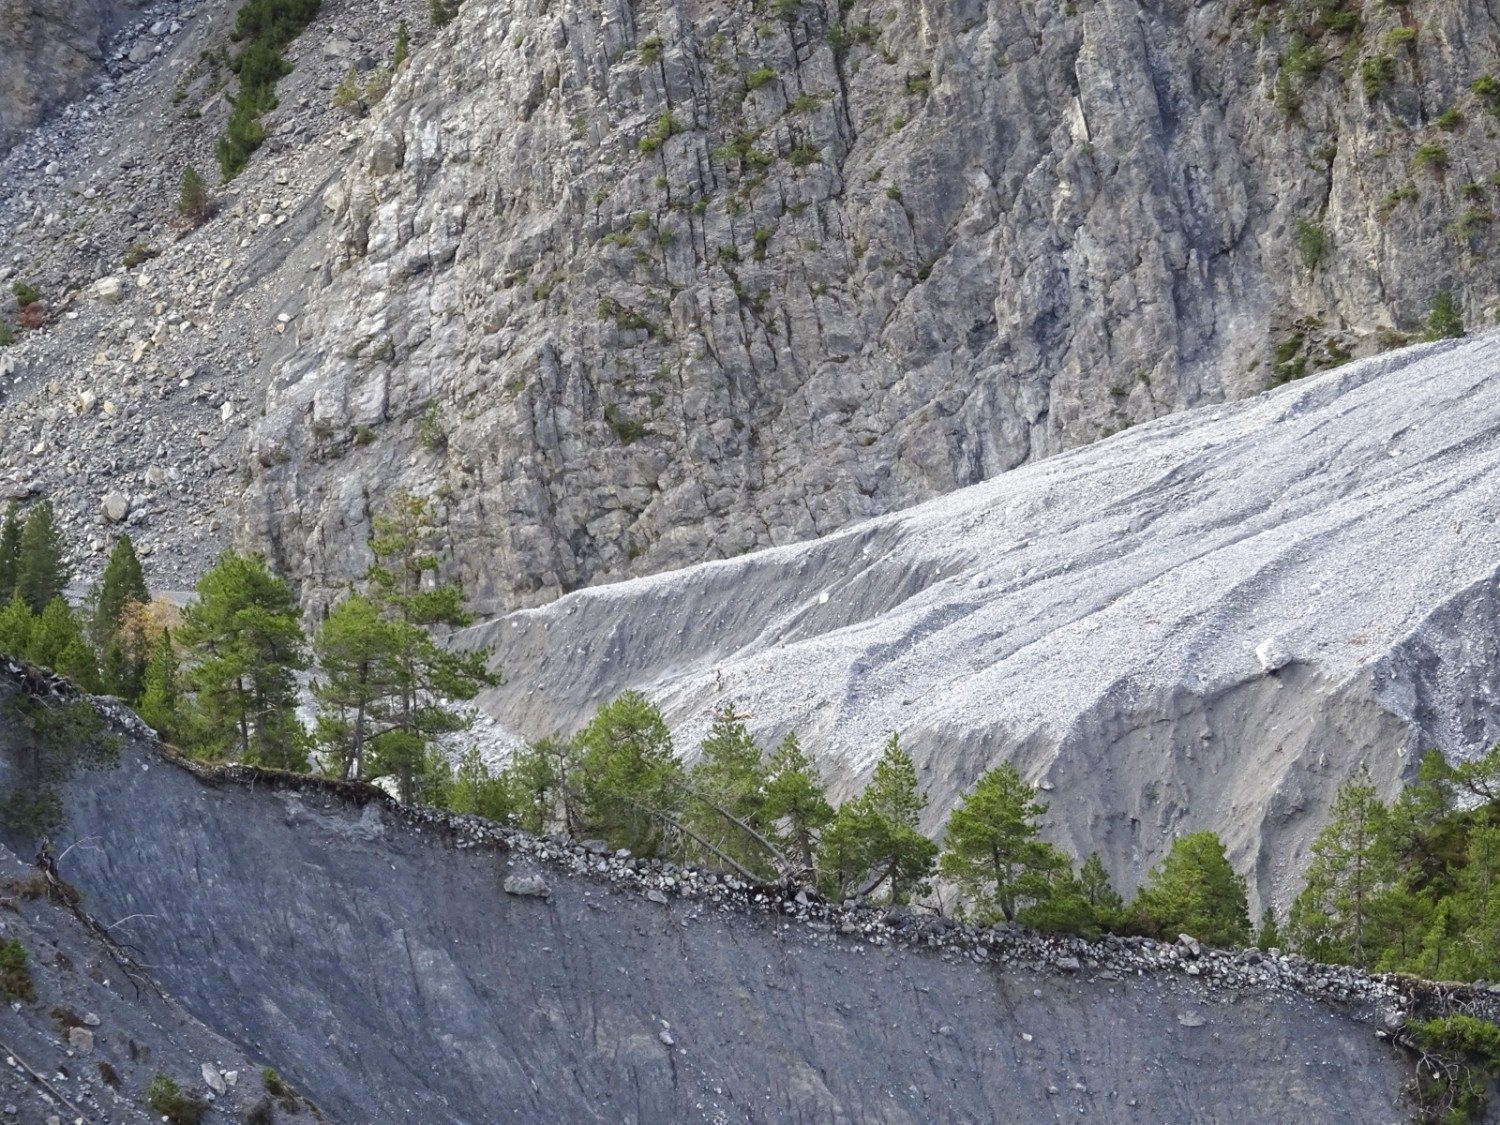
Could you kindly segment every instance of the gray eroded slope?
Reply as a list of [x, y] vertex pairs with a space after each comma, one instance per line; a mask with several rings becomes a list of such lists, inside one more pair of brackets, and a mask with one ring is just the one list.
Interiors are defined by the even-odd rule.
[[[733, 698], [767, 741], [797, 729], [844, 791], [869, 768], [887, 732], [901, 730], [930, 790], [929, 828], [937, 829], [960, 792], [996, 760], [1011, 759], [1052, 793], [1052, 830], [1080, 856], [1098, 848], [1123, 884], [1134, 884], [1179, 831], [1216, 828], [1261, 894], [1284, 899], [1335, 789], [1363, 761], [1389, 794], [1427, 746], [1471, 754], [1499, 737], [1496, 573], [1500, 530], [1500, 338], [1432, 346], [1364, 361], [1243, 403], [1187, 412], [819, 541], [574, 594], [471, 630], [468, 640], [495, 645], [509, 682], [482, 698], [490, 713], [529, 736], [576, 724], [593, 706], [629, 686], [660, 700], [687, 747], [714, 709]], [[1265, 643], [1279, 671], [1268, 675], [1255, 653]]]
[[284, 788], [272, 778], [206, 784], [141, 745], [130, 746], [120, 769], [82, 775], [73, 783], [66, 840], [89, 837], [64, 866], [101, 919], [132, 918], [117, 929], [198, 1017], [276, 1064], [338, 1121], [501, 1122], [942, 1122], [1092, 1120], [1399, 1122], [1407, 1063], [1348, 1013], [1273, 985], [1230, 988], [1178, 972], [1061, 975], [1027, 954], [1008, 966], [947, 952], [927, 954], [718, 907], [704, 898], [647, 898], [546, 866], [551, 901], [505, 895], [503, 877], [536, 863], [520, 851], [468, 846], [446, 829], [402, 822], [384, 799], [360, 805], [312, 782]]

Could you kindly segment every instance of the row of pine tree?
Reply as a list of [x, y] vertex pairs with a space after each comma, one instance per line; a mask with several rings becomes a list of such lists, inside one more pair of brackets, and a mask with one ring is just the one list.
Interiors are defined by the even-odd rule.
[[[404, 494], [373, 525], [371, 569], [330, 610], [310, 637], [303, 632], [293, 591], [257, 557], [228, 551], [197, 583], [197, 599], [185, 609], [151, 597], [129, 535], [118, 538], [102, 578], [76, 610], [64, 598], [70, 575], [51, 505], [41, 501], [22, 516], [12, 503], [0, 528], [0, 649], [58, 671], [88, 691], [110, 693], [132, 704], [146, 722], [190, 756], [364, 780], [387, 779], [403, 801], [436, 805], [529, 829], [599, 839], [637, 854], [708, 863], [760, 880], [794, 877], [837, 899], [876, 896], [895, 902], [955, 887], [962, 916], [1093, 936], [1103, 931], [1169, 936], [1185, 931], [1210, 944], [1237, 945], [1251, 940], [1245, 885], [1211, 831], [1182, 836], [1129, 905], [1114, 891], [1097, 852], [1082, 863], [1040, 838], [1047, 805], [1008, 763], [983, 775], [953, 810], [940, 847], [919, 830], [927, 799], [897, 734], [891, 735], [864, 790], [835, 808], [818, 770], [792, 733], [766, 753], [731, 704], [717, 714], [693, 767], [683, 768], [659, 709], [635, 691], [607, 703], [577, 735], [539, 740], [494, 772], [473, 749], [451, 766], [442, 745], [468, 721], [457, 705], [496, 681], [487, 651], [454, 652], [438, 634], [470, 622], [461, 586], [437, 581], [440, 536], [427, 501]], [[1286, 944], [1320, 960], [1455, 978], [1500, 977], [1500, 749], [1499, 744], [1485, 759], [1453, 768], [1434, 750], [1397, 802], [1382, 804], [1366, 774], [1355, 778], [1339, 795], [1283, 934], [1271, 909], [1261, 918], [1260, 945]], [[311, 729], [297, 717], [305, 673], [317, 714]]]

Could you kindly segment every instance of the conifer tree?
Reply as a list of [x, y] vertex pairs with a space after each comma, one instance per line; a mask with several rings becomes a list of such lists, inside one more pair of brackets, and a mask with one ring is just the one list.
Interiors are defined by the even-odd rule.
[[821, 865], [832, 872], [841, 893], [867, 894], [885, 885], [893, 902], [901, 903], [925, 887], [938, 852], [937, 845], [920, 833], [918, 817], [927, 803], [926, 795], [918, 792], [915, 764], [901, 747], [898, 734], [893, 733], [886, 743], [870, 781], [858, 797], [841, 809], [824, 837]]
[[768, 773], [760, 750], [731, 701], [716, 714], [710, 730], [702, 743], [702, 757], [688, 773], [688, 790], [691, 796], [684, 814], [684, 823], [712, 852], [704, 859], [711, 864], [716, 856], [724, 856], [766, 878], [775, 874], [771, 856], [763, 842], [770, 827], [765, 810]]
[[27, 515], [20, 538], [16, 580], [16, 589], [35, 615], [41, 615], [51, 601], [64, 593], [70, 574], [60, 533], [56, 526], [52, 505], [47, 499], [32, 506]]
[[4, 609], [0, 611], [0, 651], [21, 658], [26, 658], [30, 647], [31, 635], [35, 620], [31, 611], [18, 592], [14, 592]]
[[765, 790], [764, 818], [775, 827], [780, 841], [801, 862], [804, 875], [810, 875], [815, 867], [815, 855], [820, 833], [835, 819], [835, 813], [827, 799], [825, 787], [816, 765], [801, 748], [795, 733], [789, 732], [777, 748], [769, 764]]
[[304, 640], [289, 585], [269, 573], [262, 558], [237, 554], [231, 549], [197, 583], [198, 600], [185, 611], [178, 638], [190, 661], [182, 677], [190, 703], [182, 717], [190, 749], [209, 756], [230, 757], [280, 769], [307, 770], [305, 735], [295, 713], [297, 697], [295, 673], [306, 666]]
[[1079, 872], [1079, 880], [1084, 896], [1102, 923], [1109, 923], [1123, 906], [1123, 900], [1115, 890], [1099, 853], [1095, 851], [1091, 853]]
[[514, 808], [514, 799], [510, 786], [510, 776], [506, 771], [492, 772], [483, 760], [477, 748], [471, 748], [458, 761], [449, 791], [447, 808], [456, 813], [471, 814], [504, 823], [511, 822]]
[[150, 600], [141, 565], [128, 534], [122, 534], [117, 540], [102, 578], [89, 599], [89, 637], [103, 664], [105, 690], [132, 703], [139, 697], [145, 666], [150, 654], [149, 647], [137, 638], [126, 638], [122, 632], [130, 606], [146, 606]]
[[1071, 875], [1071, 865], [1067, 857], [1039, 838], [1041, 819], [1048, 807], [1036, 800], [1036, 788], [1024, 782], [1013, 765], [1006, 763], [984, 774], [951, 815], [946, 834], [947, 848], [939, 864], [944, 875], [954, 880], [982, 914], [998, 910], [1005, 921], [1016, 921], [1022, 910], [1045, 902], [1053, 895], [1053, 878], [1065, 868]]
[[638, 692], [627, 691], [600, 708], [595, 718], [574, 738], [580, 752], [569, 782], [578, 791], [580, 823], [575, 831], [602, 836], [614, 848], [624, 847], [639, 855], [655, 855], [663, 846], [668, 820], [675, 816], [680, 790], [681, 768], [674, 756], [671, 736], [657, 707]]
[[1134, 926], [1158, 937], [1172, 937], [1185, 932], [1208, 944], [1229, 947], [1246, 944], [1250, 937], [1246, 881], [1230, 867], [1222, 842], [1213, 831], [1201, 831], [1177, 838], [1165, 860], [1150, 872], [1147, 883], [1128, 910]]
[[143, 679], [143, 687], [137, 710], [142, 720], [167, 741], [176, 741], [179, 730], [178, 703], [178, 667], [170, 630], [163, 629], [154, 643]]
[[21, 542], [23, 526], [19, 514], [18, 504], [12, 499], [7, 507], [3, 522], [0, 522], [0, 602], [8, 603], [15, 592], [19, 574]]
[[489, 650], [461, 652], [444, 648], [434, 633], [470, 623], [460, 585], [433, 581], [440, 564], [434, 549], [437, 533], [428, 501], [405, 492], [395, 498], [389, 513], [375, 517], [370, 545], [375, 561], [366, 573], [365, 592], [351, 595], [333, 609], [314, 643], [323, 666], [314, 691], [325, 708], [318, 725], [318, 741], [338, 755], [343, 773], [395, 777], [403, 802], [418, 800], [436, 738], [465, 728], [469, 719], [449, 701], [472, 699], [483, 687], [499, 681], [488, 669]]
[[49, 668], [68, 678], [82, 691], [95, 692], [100, 688], [98, 668], [92, 648], [87, 644], [81, 622], [61, 595], [52, 599], [32, 625], [25, 656], [36, 664]]
[[1363, 768], [1341, 788], [1332, 807], [1330, 821], [1314, 842], [1306, 887], [1294, 902], [1289, 917], [1289, 930], [1299, 949], [1318, 960], [1344, 962], [1363, 967], [1371, 965], [1372, 901], [1395, 877], [1386, 833], [1387, 810], [1378, 798], [1367, 770]]

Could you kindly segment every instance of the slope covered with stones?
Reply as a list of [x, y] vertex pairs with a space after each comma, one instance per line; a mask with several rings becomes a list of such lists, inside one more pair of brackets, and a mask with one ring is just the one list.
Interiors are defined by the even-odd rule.
[[934, 833], [981, 772], [1006, 759], [1050, 793], [1049, 833], [1081, 859], [1097, 848], [1120, 885], [1135, 886], [1181, 832], [1216, 829], [1261, 900], [1285, 911], [1335, 792], [1362, 763], [1391, 797], [1429, 747], [1459, 758], [1485, 751], [1500, 734], [1500, 337], [1375, 357], [1242, 403], [1188, 411], [817, 541], [584, 591], [471, 629], [465, 642], [493, 644], [508, 681], [480, 698], [499, 726], [532, 738], [573, 727], [619, 690], [639, 688], [662, 705], [687, 754], [715, 711], [732, 700], [767, 747], [794, 729], [843, 796], [863, 782], [889, 732], [899, 731], [931, 799], [924, 823]]
[[1470, 87], [1497, 64], [1497, 27], [1484, 5], [1446, 2], [1392, 6], [1085, 3], [777, 3], [756, 9], [704, 0], [626, 5], [470, 0], [434, 50], [420, 52], [377, 113], [371, 134], [331, 192], [331, 276], [302, 321], [300, 350], [275, 366], [264, 422], [255, 423], [244, 533], [309, 585], [309, 599], [360, 571], [368, 513], [400, 486], [438, 495], [453, 533], [454, 566], [489, 608], [544, 599], [610, 575], [662, 569], [825, 533], [1194, 403], [1240, 398], [1275, 381], [1383, 347], [1422, 324], [1435, 293], [1451, 288], [1471, 322], [1489, 317], [1497, 301], [1495, 274], [1485, 266], [1497, 156], [1491, 86]]

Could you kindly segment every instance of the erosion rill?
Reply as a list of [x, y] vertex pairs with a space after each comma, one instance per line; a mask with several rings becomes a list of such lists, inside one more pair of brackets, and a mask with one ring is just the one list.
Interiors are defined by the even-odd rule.
[[[1112, 938], [1095, 945], [1002, 929], [970, 929], [900, 910], [838, 909], [806, 896], [398, 805], [376, 790], [240, 768], [189, 768], [166, 755], [126, 714], [110, 720], [120, 748], [118, 765], [79, 773], [61, 785], [66, 821], [54, 838], [60, 876], [81, 893], [85, 911], [209, 1033], [178, 1034], [172, 1062], [238, 1070], [239, 1086], [217, 1093], [220, 1107], [244, 1111], [265, 1093], [242, 1059], [271, 1067], [335, 1121], [992, 1121], [1087, 1115], [1095, 1120], [1392, 1121], [1413, 1062], [1391, 1041], [1407, 1015], [1459, 1005], [1488, 1015], [1500, 999], [1279, 958]], [[71, 1099], [107, 1105], [110, 1093], [91, 1072], [101, 1062], [137, 1076], [124, 1028], [93, 1026], [90, 1069], [67, 1065], [54, 1082]], [[31, 954], [59, 979], [93, 971], [111, 997], [111, 1022], [132, 1006], [138, 986], [96, 948], [85, 966], [40, 947]], [[25, 1004], [6, 1023], [18, 1054], [43, 1056], [59, 1035], [45, 1015]], [[45, 930], [46, 899], [7, 899], [20, 925]], [[0, 684], [3, 708], [22, 687], [10, 674]], [[139, 1104], [144, 1092], [125, 1085], [119, 1095]], [[120, 1108], [100, 1119], [130, 1120]]]

